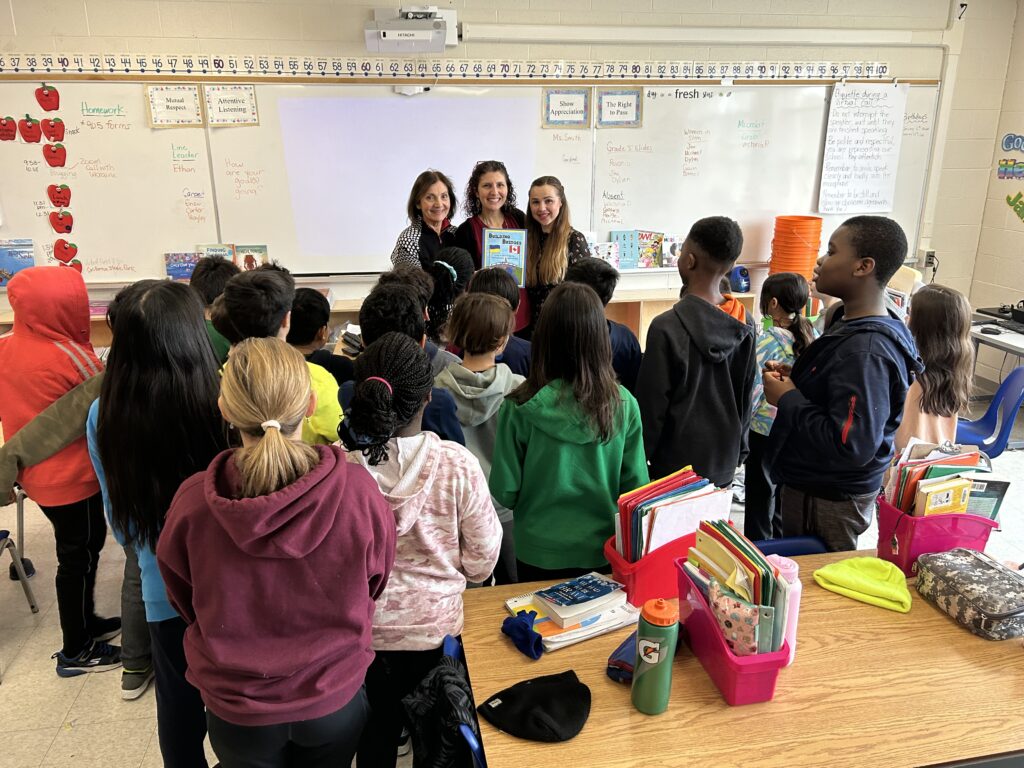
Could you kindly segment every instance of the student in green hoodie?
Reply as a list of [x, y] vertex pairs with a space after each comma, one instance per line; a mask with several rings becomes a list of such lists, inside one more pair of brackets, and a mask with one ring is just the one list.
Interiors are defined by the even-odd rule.
[[489, 486], [496, 501], [514, 511], [517, 570], [519, 582], [568, 578], [607, 566], [602, 545], [613, 533], [618, 496], [649, 482], [639, 409], [633, 396], [617, 382], [611, 363], [611, 347], [602, 304], [594, 289], [582, 284], [564, 282], [552, 291], [543, 308], [534, 333], [530, 376], [508, 396], [500, 411]]
[[[450, 391], [456, 405], [456, 413], [466, 439], [466, 446], [479, 461], [485, 474], [489, 476], [494, 449], [499, 410], [507, 395], [525, 381], [524, 376], [513, 374], [507, 365], [496, 362], [511, 337], [515, 315], [508, 301], [496, 295], [485, 293], [467, 293], [456, 300], [447, 325], [447, 333], [452, 343], [464, 352], [462, 361], [450, 365], [435, 378], [434, 386]], [[495, 584], [516, 583], [516, 577], [512, 511], [496, 503], [496, 509], [503, 530], [502, 549], [494, 574]]]

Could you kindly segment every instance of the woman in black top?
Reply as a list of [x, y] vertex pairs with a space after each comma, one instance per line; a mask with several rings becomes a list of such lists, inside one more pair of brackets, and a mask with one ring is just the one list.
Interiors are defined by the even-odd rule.
[[420, 267], [432, 262], [442, 247], [455, 245], [455, 227], [450, 223], [449, 215], [458, 206], [452, 183], [448, 177], [439, 171], [428, 170], [419, 175], [413, 185], [407, 205], [407, 212], [411, 225], [400, 233], [391, 257], [393, 267], [411, 266]]
[[527, 238], [526, 292], [530, 302], [531, 323], [516, 334], [522, 338], [530, 339], [544, 302], [552, 289], [563, 280], [568, 266], [591, 255], [584, 235], [571, 227], [569, 208], [561, 182], [554, 176], [541, 176], [532, 183], [529, 193], [529, 208], [526, 218]]
[[456, 232], [456, 244], [470, 253], [476, 270], [482, 267], [482, 240], [484, 228], [499, 229], [523, 229], [525, 225], [525, 214], [516, 207], [516, 195], [505, 165], [498, 160], [479, 161], [475, 166], [466, 187], [464, 209], [469, 218], [460, 225]]

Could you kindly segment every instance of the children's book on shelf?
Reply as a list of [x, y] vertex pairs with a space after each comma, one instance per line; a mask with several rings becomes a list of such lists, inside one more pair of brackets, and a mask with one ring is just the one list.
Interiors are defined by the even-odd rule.
[[683, 244], [687, 235], [676, 234], [665, 234], [662, 243], [662, 267], [677, 267]]
[[639, 263], [640, 251], [638, 234], [636, 230], [618, 230], [609, 232], [610, 241], [618, 245], [619, 269], [636, 269]]
[[234, 248], [234, 263], [243, 271], [250, 271], [254, 270], [258, 267], [269, 262], [268, 249], [266, 245], [236, 245]]
[[525, 287], [525, 266], [527, 233], [525, 229], [499, 229], [483, 228], [482, 251], [483, 267], [498, 267], [503, 269], [511, 275], [519, 287]]
[[196, 246], [196, 250], [200, 253], [201, 257], [220, 257], [230, 261], [234, 262], [235, 258], [235, 248], [234, 244], [200, 244]]
[[536, 597], [534, 593], [528, 593], [505, 600], [506, 610], [514, 617], [519, 611], [536, 612], [533, 628], [542, 638], [542, 643], [545, 651], [552, 651], [629, 626], [637, 624], [639, 616], [639, 609], [626, 602], [564, 627], [560, 626], [553, 620], [547, 603]]
[[591, 252], [593, 256], [607, 262], [617, 269], [620, 267], [619, 250], [619, 244], [614, 242], [607, 242], [605, 243], [598, 243], [591, 247]]
[[6, 286], [12, 277], [22, 270], [35, 265], [33, 243], [32, 239], [1, 239], [0, 244], [0, 287]]
[[170, 252], [164, 254], [164, 258], [166, 273], [171, 280], [182, 281], [188, 281], [191, 277], [197, 262], [202, 255], [198, 252]]
[[619, 606], [626, 602], [626, 595], [622, 585], [608, 577], [592, 572], [592, 573], [563, 582], [535, 593], [536, 599], [543, 602], [545, 609], [555, 623], [564, 628]]
[[639, 247], [638, 268], [660, 268], [662, 265], [662, 250], [664, 235], [663, 233], [644, 230], [638, 230], [637, 234]]

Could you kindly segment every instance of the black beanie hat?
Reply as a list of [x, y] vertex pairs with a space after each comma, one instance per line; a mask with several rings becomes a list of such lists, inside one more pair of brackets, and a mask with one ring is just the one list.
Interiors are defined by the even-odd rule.
[[478, 708], [478, 712], [495, 727], [513, 736], [543, 742], [559, 742], [571, 739], [581, 731], [589, 715], [591, 704], [591, 693], [589, 688], [579, 681], [574, 671], [568, 670], [562, 673], [534, 678], [520, 682], [492, 696]]

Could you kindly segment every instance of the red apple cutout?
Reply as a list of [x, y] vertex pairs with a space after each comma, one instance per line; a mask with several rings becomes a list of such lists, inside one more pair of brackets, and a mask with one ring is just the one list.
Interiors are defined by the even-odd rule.
[[55, 232], [62, 233], [71, 233], [73, 225], [73, 218], [71, 213], [65, 211], [55, 212], [49, 213], [49, 221]]
[[27, 143], [38, 143], [41, 138], [41, 129], [39, 121], [32, 118], [26, 114], [25, 118], [18, 121], [18, 128], [21, 134], [23, 141]]
[[72, 261], [77, 254], [78, 248], [76, 244], [70, 243], [63, 239], [57, 239], [54, 244], [54, 257], [63, 264], [67, 264]]
[[71, 197], [71, 190], [69, 186], [65, 184], [60, 185], [50, 184], [47, 188], [47, 194], [52, 206], [60, 208], [65, 208], [70, 205]]
[[59, 118], [48, 118], [41, 121], [41, 131], [48, 141], [55, 142], [63, 141], [65, 134], [65, 123]]
[[64, 167], [66, 160], [66, 150], [62, 144], [57, 144], [47, 145], [43, 147], [43, 156], [47, 163], [52, 167]]
[[46, 111], [56, 111], [59, 107], [59, 92], [52, 86], [43, 83], [40, 87], [35, 90], [35, 97], [41, 108]]
[[70, 264], [66, 265], [76, 270], [81, 274], [83, 270], [83, 266], [80, 260], [74, 259]]
[[16, 138], [17, 130], [17, 122], [12, 116], [8, 116], [0, 119], [0, 141], [11, 141]]

